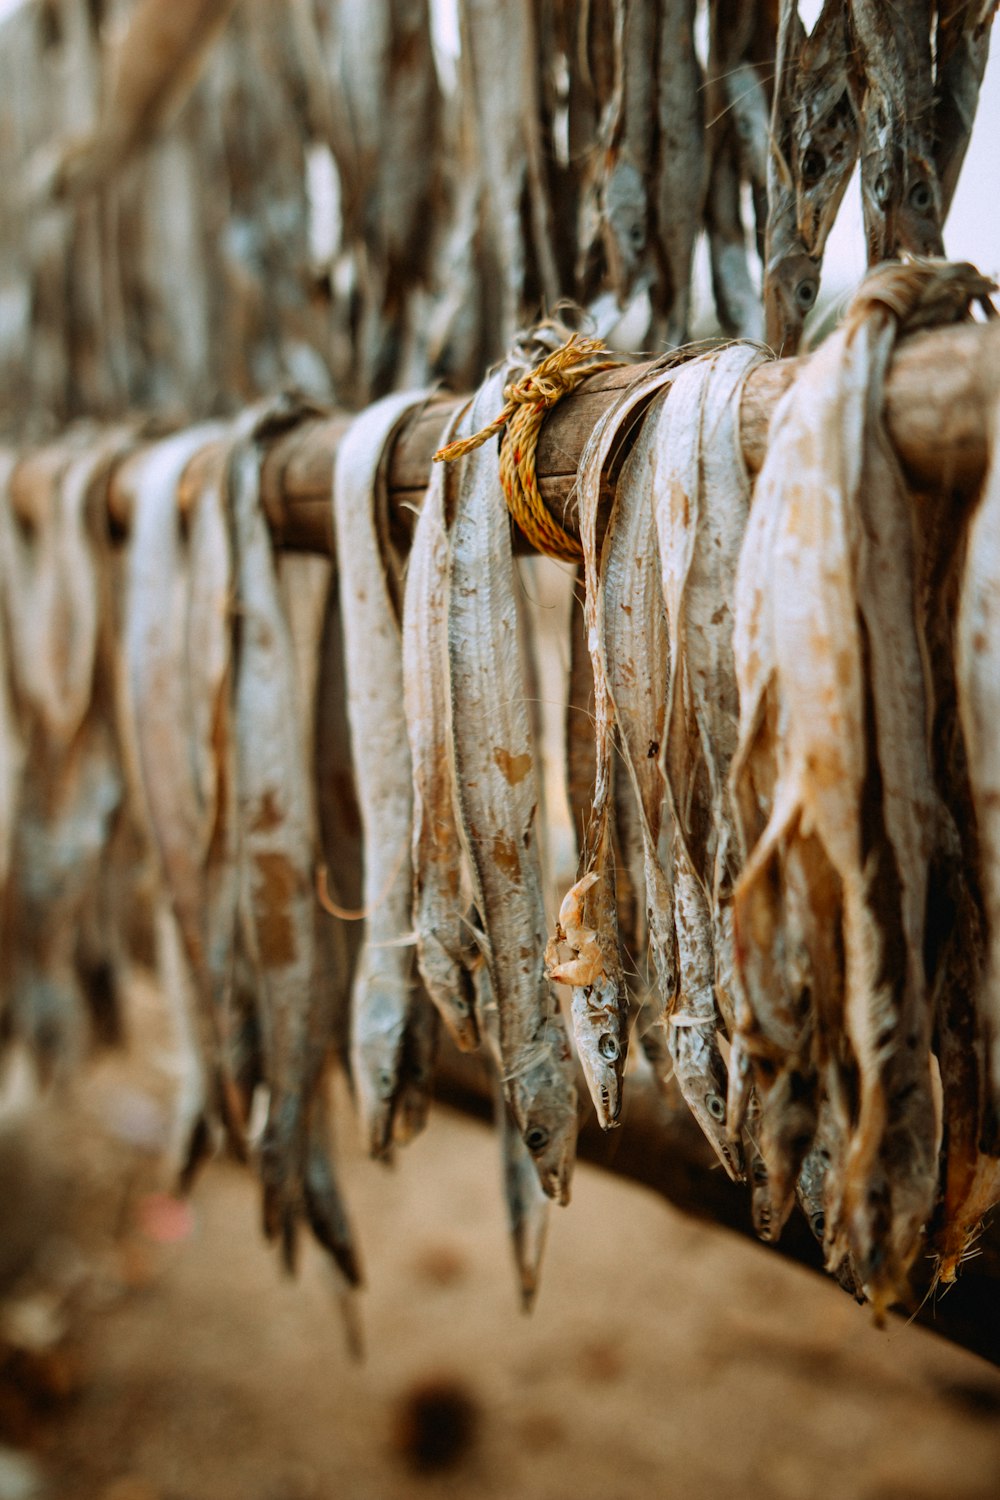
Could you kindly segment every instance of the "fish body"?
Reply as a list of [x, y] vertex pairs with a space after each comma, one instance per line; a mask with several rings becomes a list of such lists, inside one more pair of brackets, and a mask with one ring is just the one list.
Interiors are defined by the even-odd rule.
[[[454, 484], [454, 472], [450, 465], [435, 465], [416, 527], [408, 563], [402, 622], [403, 690], [413, 783], [413, 923], [417, 939], [417, 962], [427, 991], [460, 1050], [469, 1051], [478, 1045], [472, 980], [462, 960], [466, 942], [463, 852], [454, 809], [454, 777], [450, 753], [447, 615], [449, 552], [447, 521], [447, 492]], [[454, 421], [441, 441], [450, 442]]]
[[[566, 1202], [575, 1149], [576, 1098], [568, 1040], [544, 971], [546, 927], [535, 825], [539, 792], [522, 669], [509, 521], [493, 451], [482, 447], [463, 459], [452, 526], [448, 618], [452, 735], [459, 823], [469, 860], [476, 904], [482, 921], [484, 954], [497, 1004], [505, 1095], [547, 1194]], [[461, 430], [476, 432], [502, 405], [502, 377], [494, 376], [479, 391]]]
[[392, 1138], [405, 1033], [414, 994], [412, 923], [412, 771], [406, 731], [401, 639], [394, 594], [379, 529], [380, 506], [377, 497], [386, 445], [406, 415], [427, 398], [421, 393], [386, 397], [357, 418], [338, 447], [333, 493], [334, 526], [340, 585], [351, 744], [364, 837], [364, 881], [365, 939], [353, 985], [351, 1053], [352, 1072], [369, 1149], [376, 1157], [387, 1153]]

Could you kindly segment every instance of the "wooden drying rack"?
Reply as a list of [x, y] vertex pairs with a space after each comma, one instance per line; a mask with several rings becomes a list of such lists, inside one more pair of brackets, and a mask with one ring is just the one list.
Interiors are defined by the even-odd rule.
[[[953, 493], [959, 505], [974, 494], [984, 475], [995, 416], [1000, 410], [1000, 321], [966, 324], [914, 334], [897, 348], [888, 376], [885, 405], [888, 432], [915, 492]], [[579, 1156], [652, 1188], [682, 1210], [754, 1238], [747, 1188], [729, 1182], [682, 1101], [671, 1102], [645, 1073], [630, 1073], [622, 1128], [604, 1135], [589, 1108], [582, 1110]], [[333, 554], [331, 480], [337, 445], [352, 418], [340, 413], [306, 420], [274, 441], [263, 462], [263, 498], [275, 540], [283, 550]], [[572, 534], [578, 534], [574, 495], [577, 466], [588, 435], [619, 392], [648, 366], [631, 365], [592, 377], [548, 416], [540, 437], [537, 462], [542, 498]], [[934, 1331], [1000, 1365], [1000, 1233], [993, 1231], [980, 1240], [983, 1251], [941, 1300], [924, 1304], [916, 1318]], [[445, 423], [462, 398], [437, 395], [401, 429], [388, 456], [389, 501], [394, 524], [411, 533]], [[808, 356], [767, 363], [749, 375], [741, 405], [741, 436], [746, 467], [755, 475], [764, 460], [770, 414]], [[489, 1077], [478, 1055], [462, 1055], [443, 1039], [436, 1092], [443, 1101], [481, 1118], [491, 1115], [493, 1094]], [[821, 1253], [801, 1216], [796, 1213], [784, 1228], [777, 1252], [819, 1270]], [[127, 531], [132, 500], [127, 461], [109, 477], [109, 510], [115, 527]], [[179, 495], [182, 509], [223, 452], [211, 444], [190, 464]]]

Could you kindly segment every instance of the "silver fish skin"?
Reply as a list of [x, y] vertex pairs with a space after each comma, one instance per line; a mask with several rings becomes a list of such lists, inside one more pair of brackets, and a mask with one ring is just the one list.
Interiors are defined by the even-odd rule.
[[962, 580], [956, 636], [956, 673], [958, 704], [968, 760], [969, 776], [978, 829], [987, 938], [985, 969], [978, 989], [977, 1008], [988, 1047], [993, 1098], [1000, 1110], [1000, 758], [997, 754], [995, 728], [1000, 702], [1000, 594], [995, 563], [1000, 541], [1000, 420], [993, 415], [990, 467], [970, 527]]
[[768, 212], [764, 256], [765, 339], [777, 356], [794, 354], [798, 347], [806, 317], [816, 303], [819, 290], [819, 274], [815, 259], [809, 255], [798, 228], [798, 206], [795, 181], [792, 174], [792, 125], [797, 75], [805, 31], [798, 14], [797, 0], [781, 0], [776, 61], [776, 78], [771, 117], [771, 134], [767, 182]]
[[412, 772], [404, 711], [404, 686], [400, 630], [379, 537], [376, 492], [386, 446], [407, 415], [427, 400], [427, 392], [409, 393], [384, 398], [357, 417], [338, 447], [333, 486], [334, 533], [339, 574], [351, 744], [364, 837], [364, 879], [365, 939], [353, 985], [351, 1043], [352, 1071], [368, 1148], [374, 1156], [385, 1155], [391, 1144], [405, 1031], [414, 996], [411, 850], [412, 828]]
[[[209, 1106], [213, 1113], [222, 1112], [235, 1139], [241, 1139], [240, 1107], [220, 1096], [221, 1009], [209, 962], [207, 862], [215, 815], [214, 796], [204, 758], [213, 754], [214, 718], [228, 667], [229, 599], [209, 627], [202, 622], [200, 601], [191, 614], [191, 558], [182, 537], [176, 494], [185, 469], [198, 452], [227, 435], [225, 424], [205, 424], [155, 444], [129, 466], [124, 480], [133, 498], [134, 519], [128, 555], [128, 601], [122, 647], [142, 802], [190, 979], [188, 987], [195, 1010], [192, 1024], [209, 1082]], [[191, 672], [204, 674], [203, 682], [192, 681]], [[208, 589], [210, 575], [198, 583]], [[203, 548], [198, 561], [208, 561]]]
[[[462, 47], [467, 87], [474, 102], [479, 155], [488, 229], [499, 271], [501, 305], [500, 333], [504, 345], [510, 342], [525, 316], [526, 281], [530, 259], [535, 263], [542, 299], [550, 311], [559, 299], [560, 283], [554, 256], [550, 205], [542, 155], [539, 121], [538, 59], [533, 8], [530, 4], [504, 5], [501, 0], [462, 0], [460, 11]], [[530, 237], [526, 240], [521, 207], [525, 198], [529, 207]]]
[[[651, 501], [652, 477], [645, 460], [641, 434], [622, 470], [616, 488], [616, 514], [603, 551], [603, 572], [597, 603], [595, 681], [600, 676], [612, 707], [628, 784], [622, 793], [638, 826], [642, 860], [642, 884], [646, 905], [646, 923], [656, 976], [656, 1000], [647, 1000], [653, 1020], [661, 1017], [677, 995], [677, 970], [672, 888], [658, 851], [665, 815], [665, 788], [659, 763], [670, 669], [665, 617], [656, 561], [655, 526]], [[671, 368], [664, 366], [631, 392], [617, 419], [619, 426], [633, 420], [659, 399], [672, 378]], [[650, 1036], [649, 1049], [658, 1037]]]
[[828, 237], [859, 154], [860, 129], [851, 90], [847, 12], [842, 0], [826, 0], [810, 35], [803, 40], [798, 53], [791, 112], [789, 164], [795, 188], [798, 233], [808, 254], [817, 262], [817, 275]]
[[696, 0], [670, 0], [659, 7], [657, 86], [658, 135], [656, 160], [655, 233], [660, 270], [651, 295], [667, 347], [675, 347], [688, 341], [690, 319], [690, 286], [694, 246], [701, 227], [708, 180], [708, 160], [705, 141], [702, 74], [695, 47], [694, 35]]
[[318, 915], [320, 944], [325, 957], [325, 983], [331, 997], [331, 1043], [340, 1065], [347, 1070], [350, 1045], [351, 992], [359, 954], [363, 943], [363, 835], [351, 751], [338, 569], [332, 568], [318, 648], [313, 754], [320, 852], [326, 874], [327, 893], [342, 912], [351, 913], [351, 920], [321, 909]]
[[993, 0], [982, 6], [969, 6], [962, 0], [947, 0], [937, 6], [935, 47], [934, 160], [941, 197], [941, 222], [946, 219], [958, 180], [975, 119], [980, 89], [988, 60], [991, 31], [997, 7]]
[[[472, 981], [461, 957], [466, 943], [465, 914], [468, 904], [463, 889], [463, 851], [453, 804], [454, 773], [451, 766], [447, 640], [447, 599], [449, 548], [447, 524], [448, 490], [453, 489], [455, 476], [451, 465], [434, 466], [415, 531], [408, 562], [402, 621], [402, 652], [404, 703], [413, 780], [413, 922], [417, 940], [417, 961], [426, 989], [460, 1051], [470, 1051], [478, 1045]], [[442, 437], [442, 446], [452, 440], [457, 416]]]
[[713, 295], [718, 318], [723, 331], [730, 336], [749, 339], [760, 339], [764, 330], [759, 293], [752, 277], [747, 256], [747, 239], [742, 217], [737, 137], [732, 126], [719, 132], [713, 146], [705, 207], [705, 225], [708, 236]]
[[[472, 873], [474, 894], [483, 925], [484, 950], [497, 1003], [505, 1095], [546, 1192], [560, 1202], [568, 1199], [576, 1136], [576, 1096], [568, 1038], [544, 971], [546, 925], [534, 821], [539, 794], [521, 664], [510, 526], [493, 450], [483, 447], [462, 460], [452, 535], [448, 630], [457, 810]], [[496, 375], [481, 388], [461, 430], [477, 431], [502, 405], [503, 375]]]
[[297, 1220], [301, 1217], [310, 1073], [310, 1022], [315, 1001], [316, 941], [314, 908], [315, 816], [297, 700], [296, 668], [290, 632], [281, 607], [271, 538], [260, 495], [261, 443], [270, 435], [300, 418], [301, 409], [286, 399], [252, 408], [240, 419], [228, 466], [231, 530], [237, 590], [235, 604], [239, 626], [233, 689], [233, 724], [236, 748], [236, 814], [238, 830], [241, 934], [254, 975], [269, 1100], [259, 1157], [265, 1233], [281, 1241], [286, 1263], [293, 1261]]
[[862, 201], [870, 265], [896, 256], [902, 248], [919, 255], [943, 256], [941, 193], [933, 157], [933, 110], [934, 88], [931, 43], [932, 6], [929, 0], [907, 0], [907, 4], [887, 8], [870, 0], [850, 0], [850, 20], [865, 86], [860, 108]]
[[502, 1083], [502, 1062], [499, 1049], [499, 1017], [490, 984], [488, 968], [481, 958], [473, 971], [478, 1024], [491, 1058], [494, 1089], [494, 1119], [500, 1148], [503, 1192], [509, 1238], [514, 1258], [522, 1309], [526, 1313], [532, 1311], [538, 1291], [541, 1265], [547, 1239], [551, 1202], [541, 1186], [532, 1158], [509, 1111]]

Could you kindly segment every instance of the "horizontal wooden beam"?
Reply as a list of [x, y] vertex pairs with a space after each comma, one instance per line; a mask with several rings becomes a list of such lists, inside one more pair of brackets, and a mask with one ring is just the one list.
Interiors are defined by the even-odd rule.
[[[961, 496], [974, 490], [983, 476], [1000, 392], [1000, 321], [959, 325], [917, 333], [899, 345], [891, 365], [886, 390], [885, 408], [888, 432], [915, 489], [952, 489]], [[339, 413], [306, 420], [274, 442], [264, 462], [263, 493], [273, 533], [286, 550], [328, 553], [332, 550], [330, 484], [337, 445], [351, 418]], [[542, 428], [536, 460], [544, 503], [576, 535], [574, 492], [578, 462], [591, 430], [622, 389], [649, 366], [634, 364], [594, 376], [553, 410]], [[429, 477], [432, 459], [448, 417], [463, 398], [441, 394], [401, 429], [389, 456], [390, 501], [401, 526], [409, 530]], [[741, 413], [741, 432], [745, 461], [751, 473], [758, 472], [766, 452], [768, 424], [775, 407], [808, 356], [771, 362], [753, 371], [746, 384]], [[114, 520], [126, 529], [132, 499], [128, 486], [112, 479], [109, 501]]]
[[[987, 458], [988, 437], [1000, 391], [1000, 323], [961, 325], [917, 334], [900, 345], [891, 367], [886, 392], [886, 414], [889, 433], [908, 474], [916, 487], [951, 488], [967, 493], [980, 482]], [[277, 443], [265, 467], [265, 498], [277, 529], [291, 548], [327, 551], [331, 545], [329, 496], [336, 443], [343, 428], [340, 419], [307, 423]], [[537, 459], [541, 493], [548, 507], [573, 534], [577, 533], [573, 493], [580, 456], [593, 426], [623, 388], [649, 367], [633, 365], [594, 376], [552, 411], [541, 430]], [[443, 395], [400, 431], [389, 460], [389, 489], [397, 511], [404, 519], [418, 506], [446, 420], [459, 402]], [[760, 469], [766, 450], [768, 424], [775, 407], [807, 356], [763, 365], [747, 381], [740, 418], [744, 457], [751, 474]]]

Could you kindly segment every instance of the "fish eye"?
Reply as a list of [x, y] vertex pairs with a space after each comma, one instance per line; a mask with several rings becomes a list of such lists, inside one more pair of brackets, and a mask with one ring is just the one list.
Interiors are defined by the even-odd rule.
[[810, 309], [814, 305], [818, 294], [818, 286], [815, 280], [808, 278], [797, 284], [795, 291], [795, 300], [801, 309]]
[[823, 1238], [825, 1230], [825, 1215], [821, 1210], [812, 1217], [811, 1225], [814, 1235], [819, 1239]]
[[620, 1057], [620, 1047], [614, 1036], [609, 1033], [603, 1033], [599, 1039], [597, 1045], [599, 1053], [605, 1060], [613, 1062]]
[[705, 1097], [705, 1105], [710, 1116], [717, 1121], [721, 1121], [725, 1118], [726, 1110], [725, 1102], [720, 1095], [714, 1092], [709, 1092]]
[[824, 173], [826, 165], [825, 159], [821, 153], [814, 149], [809, 149], [804, 155], [802, 161], [802, 175], [804, 183], [808, 186], [814, 185]]
[[910, 205], [915, 211], [923, 213], [930, 209], [932, 202], [932, 196], [929, 184], [925, 181], [918, 181], [911, 189], [908, 196]]
[[884, 207], [889, 198], [889, 185], [887, 179], [884, 174], [880, 174], [876, 177], [873, 187], [874, 196], [880, 207]]
[[641, 248], [645, 241], [645, 231], [643, 226], [638, 223], [634, 223], [629, 230], [628, 236], [632, 246], [637, 249]]
[[536, 1154], [545, 1148], [549, 1140], [549, 1133], [543, 1126], [537, 1125], [530, 1128], [524, 1137], [525, 1143], [529, 1151]]
[[392, 1072], [384, 1069], [379, 1071], [378, 1076], [378, 1084], [379, 1090], [383, 1097], [390, 1097], [393, 1091], [395, 1080]]

